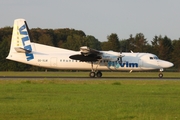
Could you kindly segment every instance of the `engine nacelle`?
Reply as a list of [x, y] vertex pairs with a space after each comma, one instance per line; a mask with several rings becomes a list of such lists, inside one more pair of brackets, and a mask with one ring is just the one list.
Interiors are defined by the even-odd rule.
[[80, 50], [81, 54], [85, 55], [83, 56], [88, 56], [90, 52], [90, 48], [86, 46], [82, 46], [84, 47], [80, 47]]
[[113, 61], [117, 61], [119, 57], [117, 56], [102, 56], [103, 61], [104, 60]]

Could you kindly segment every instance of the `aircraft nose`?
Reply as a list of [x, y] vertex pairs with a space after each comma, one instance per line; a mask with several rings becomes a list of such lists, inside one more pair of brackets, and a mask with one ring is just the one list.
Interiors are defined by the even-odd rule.
[[159, 66], [162, 68], [168, 68], [173, 66], [174, 64], [170, 62], [161, 60], [161, 61], [158, 62]]

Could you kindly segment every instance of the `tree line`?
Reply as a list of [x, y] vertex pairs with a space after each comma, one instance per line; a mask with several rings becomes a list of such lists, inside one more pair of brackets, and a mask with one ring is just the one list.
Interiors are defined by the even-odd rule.
[[[60, 29], [50, 29], [32, 28], [34, 29], [30, 29], [30, 35], [32, 39], [31, 41], [34, 42], [38, 43], [52, 46], [57, 47], [74, 50], [78, 51], [81, 46], [87, 46], [94, 49], [106, 51], [107, 50], [112, 50], [118, 52], [131, 52], [129, 51], [138, 52], [143, 52], [156, 54], [160, 59], [166, 60], [171, 62], [175, 64], [174, 65], [173, 70], [178, 71], [180, 71], [180, 38], [175, 40], [171, 40], [168, 36], [156, 36], [151, 40], [147, 40], [143, 33], [137, 33], [134, 37], [132, 34], [126, 39], [119, 39], [118, 35], [115, 33], [111, 33], [111, 34], [107, 36], [107, 41], [100, 41], [93, 36], [91, 35], [86, 35], [82, 30], [68, 29], [70, 28]], [[11, 41], [12, 31], [12, 27], [3, 27], [5, 28], [0, 28], [0, 65], [1, 63], [0, 71], [37, 71], [46, 70], [43, 68], [41, 68], [33, 66], [7, 60], [6, 61], [7, 54], [8, 56]]]

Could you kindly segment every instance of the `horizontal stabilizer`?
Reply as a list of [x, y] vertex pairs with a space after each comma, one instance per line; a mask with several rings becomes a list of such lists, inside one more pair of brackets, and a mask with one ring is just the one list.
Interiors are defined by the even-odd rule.
[[19, 47], [16, 47], [14, 48], [17, 52], [22, 53], [30, 53], [32, 51], [28, 50], [27, 50], [23, 48]]

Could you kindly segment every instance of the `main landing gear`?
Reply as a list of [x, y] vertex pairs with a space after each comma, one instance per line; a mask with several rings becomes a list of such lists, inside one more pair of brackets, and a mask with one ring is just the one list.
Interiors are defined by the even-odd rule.
[[[95, 70], [94, 70], [94, 68], [93, 68], [93, 62], [91, 62], [91, 72], [89, 73], [89, 77], [94, 78], [94, 77], [98, 77], [99, 78], [102, 77], [102, 72], [101, 71], [97, 71], [97, 68], [100, 62], [100, 61], [98, 63]], [[96, 72], [97, 71], [97, 72]]]
[[162, 74], [163, 70], [164, 69], [160, 69], [159, 78], [163, 78], [163, 72]]
[[89, 74], [89, 75], [91, 78], [98, 77], [98, 78], [102, 77], [102, 75], [101, 71], [95, 72], [91, 71]]

